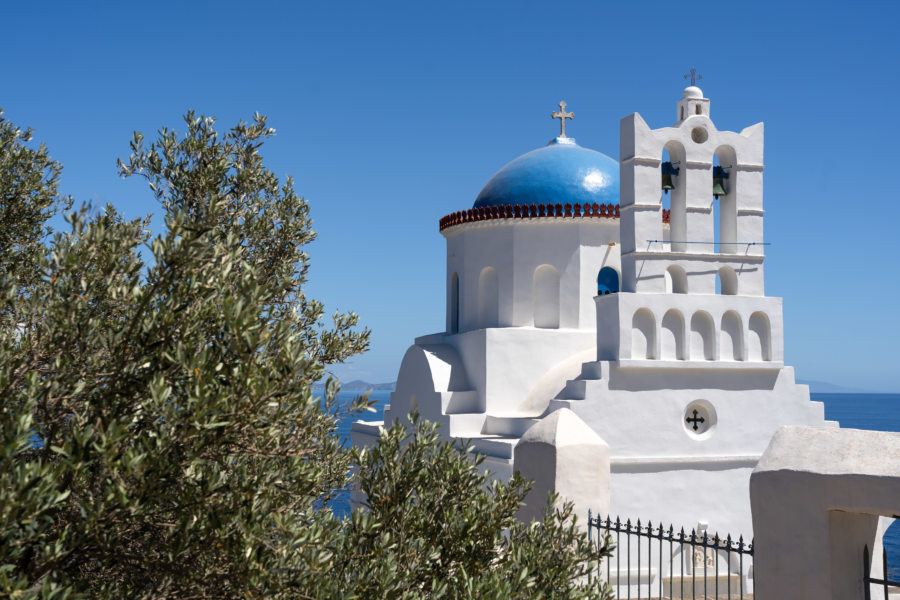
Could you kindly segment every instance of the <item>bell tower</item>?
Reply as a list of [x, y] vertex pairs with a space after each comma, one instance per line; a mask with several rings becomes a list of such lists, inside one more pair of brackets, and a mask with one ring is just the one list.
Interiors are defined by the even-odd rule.
[[[678, 118], [674, 125], [652, 130], [637, 112], [620, 121], [621, 292], [613, 296], [597, 296], [598, 361], [615, 361], [630, 368], [684, 368], [702, 371], [711, 368], [781, 368], [783, 352], [781, 299], [765, 297], [762, 184], [764, 131], [762, 122], [737, 132], [719, 130], [710, 117], [710, 101], [695, 84], [685, 88], [676, 108]], [[671, 209], [664, 221], [662, 196], [670, 193]]]
[[[687, 288], [695, 293], [716, 294], [716, 274], [723, 266], [735, 270], [742, 295], [763, 295], [763, 217], [762, 192], [763, 153], [763, 123], [756, 124], [738, 133], [718, 130], [710, 117], [710, 101], [696, 85], [686, 87], [676, 107], [678, 120], [673, 126], [652, 130], [637, 113], [624, 117], [620, 124], [621, 216], [623, 291], [664, 293], [672, 287], [666, 271], [674, 262], [687, 271]], [[668, 228], [662, 223], [662, 193], [672, 194]], [[663, 161], [663, 152], [668, 151], [670, 161]]]

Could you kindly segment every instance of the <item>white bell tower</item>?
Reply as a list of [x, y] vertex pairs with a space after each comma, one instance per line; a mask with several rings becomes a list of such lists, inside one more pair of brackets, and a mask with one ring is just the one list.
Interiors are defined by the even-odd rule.
[[[667, 272], [674, 263], [687, 272], [686, 284], [691, 293], [713, 294], [716, 290], [716, 274], [720, 276], [729, 294], [760, 296], [764, 294], [763, 275], [763, 207], [762, 203], [763, 123], [756, 124], [738, 133], [718, 130], [710, 117], [710, 102], [697, 86], [688, 86], [677, 106], [678, 119], [674, 126], [651, 130], [637, 112], [626, 117], [620, 123], [620, 144], [623, 292], [664, 292], [680, 287]], [[662, 219], [662, 176], [666, 168], [671, 174], [671, 207], [669, 232], [664, 233]], [[662, 160], [664, 149], [669, 154], [670, 164], [664, 165]]]
[[[666, 361], [702, 369], [714, 363], [726, 363], [733, 368], [754, 363], [780, 369], [783, 353], [781, 298], [765, 298], [762, 185], [764, 124], [758, 123], [738, 133], [718, 130], [710, 117], [710, 102], [696, 85], [686, 87], [676, 107], [678, 120], [670, 127], [651, 129], [637, 112], [620, 120], [621, 291], [616, 299], [598, 298], [598, 360], [625, 361], [637, 365]], [[664, 190], [672, 195], [668, 226], [664, 225], [662, 199]]]

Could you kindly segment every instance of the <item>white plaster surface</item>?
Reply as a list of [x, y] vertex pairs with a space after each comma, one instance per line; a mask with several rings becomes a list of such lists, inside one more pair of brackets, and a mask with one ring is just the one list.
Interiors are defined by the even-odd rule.
[[533, 486], [519, 510], [519, 518], [526, 521], [541, 518], [546, 507], [547, 495], [552, 492], [559, 494], [559, 502], [569, 501], [573, 503], [577, 522], [586, 528], [588, 511], [593, 510], [607, 515], [610, 504], [610, 458], [609, 447], [597, 433], [587, 425], [574, 413], [567, 409], [560, 409], [543, 418], [527, 430], [515, 446], [514, 457], [514, 468], [525, 477], [533, 480]]
[[784, 427], [776, 433], [752, 475], [750, 489], [755, 536], [756, 599], [806, 598], [851, 600], [864, 598], [862, 553], [865, 546], [878, 552], [879, 515], [900, 515], [900, 434], [835, 428]]

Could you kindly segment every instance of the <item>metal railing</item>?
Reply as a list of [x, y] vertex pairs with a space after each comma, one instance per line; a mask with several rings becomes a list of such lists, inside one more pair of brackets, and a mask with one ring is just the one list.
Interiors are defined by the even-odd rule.
[[671, 525], [635, 522], [589, 516], [589, 536], [600, 545], [606, 534], [610, 535], [615, 546], [613, 554], [599, 569], [598, 578], [612, 586], [616, 598], [657, 599], [717, 599], [740, 600], [752, 598], [752, 578], [747, 576], [752, 570], [753, 544], [744, 542], [743, 537], [711, 535], [704, 529], [694, 529], [687, 533], [683, 527], [678, 531]]
[[883, 599], [888, 600], [890, 589], [897, 591], [900, 587], [900, 582], [890, 580], [886, 549], [882, 546], [883, 572], [883, 579], [879, 579], [872, 576], [870, 572], [870, 562], [868, 545], [865, 545], [863, 554], [865, 599], [871, 600], [872, 596], [872, 584], [878, 585], [883, 593]]

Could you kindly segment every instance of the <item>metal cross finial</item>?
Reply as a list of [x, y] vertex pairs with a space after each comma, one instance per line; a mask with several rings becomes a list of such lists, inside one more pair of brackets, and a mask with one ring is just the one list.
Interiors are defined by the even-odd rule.
[[691, 86], [695, 86], [697, 81], [702, 80], [702, 76], [697, 72], [695, 67], [691, 67], [689, 74], [685, 74], [683, 79], [690, 79], [691, 83]]
[[555, 111], [551, 113], [551, 118], [560, 119], [561, 125], [561, 132], [560, 137], [566, 137], [565, 130], [565, 119], [573, 119], [575, 115], [571, 112], [566, 112], [566, 102], [562, 101], [557, 105], [560, 107], [560, 111]]
[[686, 418], [685, 421], [690, 424], [693, 423], [693, 430], [697, 432], [699, 428], [698, 425], [700, 423], [705, 423], [705, 417], [698, 417], [698, 410], [694, 408], [693, 413], [693, 417]]

